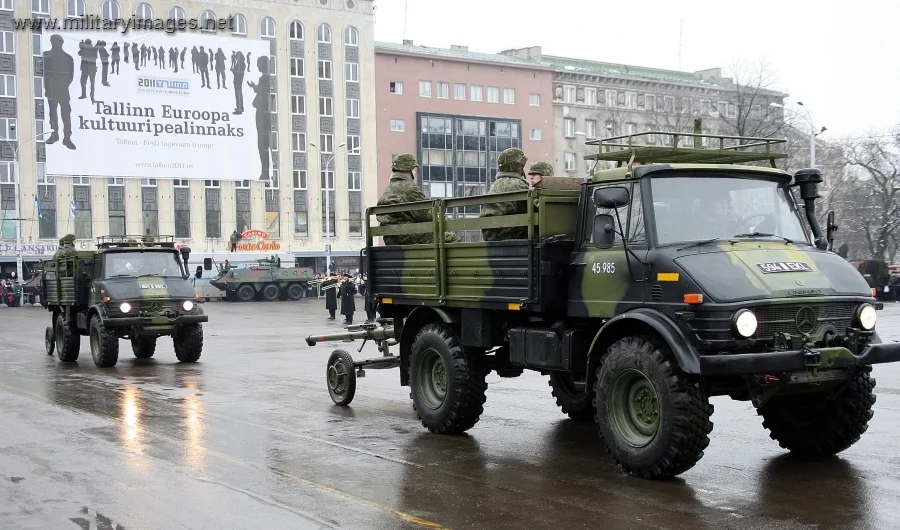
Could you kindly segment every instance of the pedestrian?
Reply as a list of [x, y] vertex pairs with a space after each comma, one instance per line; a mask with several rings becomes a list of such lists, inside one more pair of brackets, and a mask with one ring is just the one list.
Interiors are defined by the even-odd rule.
[[351, 279], [350, 275], [345, 272], [342, 276], [339, 292], [341, 299], [341, 313], [345, 318], [343, 325], [352, 325], [353, 315], [355, 311], [355, 305], [354, 296], [356, 293], [356, 288], [354, 283]]
[[[338, 289], [336, 286], [338, 279], [329, 276], [326, 280], [321, 283], [321, 288], [325, 291], [326, 305], [326, 309], [330, 312], [329, 320], [335, 320], [335, 313], [337, 309], [337, 293]], [[336, 287], [328, 288], [330, 286], [334, 286]]]

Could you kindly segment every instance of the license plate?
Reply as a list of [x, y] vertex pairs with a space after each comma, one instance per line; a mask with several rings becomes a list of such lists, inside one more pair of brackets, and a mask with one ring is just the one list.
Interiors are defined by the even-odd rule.
[[797, 262], [790, 261], [786, 262], [776, 262], [756, 263], [757, 267], [764, 273], [800, 272], [814, 272], [812, 268], [805, 262]]

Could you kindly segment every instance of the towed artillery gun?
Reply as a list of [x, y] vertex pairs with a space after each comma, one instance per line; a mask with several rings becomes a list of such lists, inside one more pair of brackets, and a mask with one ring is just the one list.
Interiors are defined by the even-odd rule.
[[[524, 191], [374, 207], [367, 209], [367, 300], [392, 326], [354, 332], [397, 343], [397, 356], [384, 363], [400, 367], [400, 385], [408, 386], [419, 421], [430, 431], [443, 434], [463, 433], [478, 423], [486, 398], [486, 375], [492, 370], [502, 377], [516, 377], [526, 369], [547, 373], [555, 402], [571, 419], [595, 422], [606, 450], [623, 470], [643, 478], [670, 478], [690, 470], [702, 457], [712, 430], [710, 396], [724, 396], [753, 403], [771, 437], [791, 453], [823, 457], [847, 450], [866, 432], [875, 400], [872, 365], [900, 361], [900, 343], [882, 343], [875, 329], [878, 308], [871, 288], [850, 263], [831, 251], [836, 227], [831, 212], [824, 234], [814, 213], [821, 171], [807, 168], [791, 175], [776, 168], [783, 140], [652, 131], [587, 142], [599, 148], [588, 160], [615, 162], [616, 167], [594, 172], [575, 189], [546, 187]], [[443, 231], [526, 226], [526, 240], [444, 243]], [[526, 213], [489, 218], [448, 218], [447, 212], [503, 201], [522, 201]], [[413, 210], [431, 210], [433, 222], [372, 227], [374, 215]], [[373, 246], [374, 236], [434, 233], [434, 244]], [[358, 365], [340, 353], [330, 358], [328, 373], [348, 374]], [[351, 379], [346, 384], [329, 391], [349, 393]], [[767, 161], [771, 168], [746, 164]], [[666, 140], [653, 145], [650, 136]], [[681, 147], [688, 137], [694, 147]]]

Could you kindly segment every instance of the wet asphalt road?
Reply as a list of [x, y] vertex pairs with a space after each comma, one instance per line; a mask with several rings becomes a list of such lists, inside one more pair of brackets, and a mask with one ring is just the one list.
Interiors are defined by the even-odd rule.
[[[78, 364], [64, 365], [44, 354], [43, 331], [50, 318], [42, 308], [0, 309], [0, 528], [174, 529], [179, 528], [355, 528], [359, 529], [488, 528], [720, 529], [896, 528], [900, 502], [900, 366], [876, 366], [876, 415], [862, 440], [838, 458], [813, 463], [789, 457], [769, 438], [750, 404], [716, 397], [710, 448], [697, 466], [674, 481], [654, 482], [624, 476], [610, 464], [591, 424], [573, 423], [555, 407], [545, 376], [528, 372], [515, 380], [489, 375], [488, 400], [481, 421], [464, 436], [430, 435], [415, 418], [407, 388], [399, 386], [397, 370], [368, 370], [349, 409], [332, 405], [324, 381], [324, 364], [334, 347], [347, 348], [356, 357], [360, 342], [307, 347], [301, 338], [314, 331], [341, 329], [338, 323], [326, 320], [322, 300], [292, 302], [206, 305], [205, 352], [197, 365], [177, 364], [170, 340], [161, 340], [153, 360], [133, 359], [129, 344], [122, 340], [119, 365], [107, 370], [94, 367], [85, 337]], [[900, 304], [888, 304], [877, 325], [884, 340], [900, 339]]]

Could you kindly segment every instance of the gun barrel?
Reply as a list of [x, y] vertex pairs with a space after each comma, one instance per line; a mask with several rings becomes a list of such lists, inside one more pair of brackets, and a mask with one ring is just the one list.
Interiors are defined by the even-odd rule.
[[392, 326], [380, 327], [372, 329], [350, 329], [342, 333], [329, 334], [325, 335], [311, 335], [306, 338], [306, 343], [310, 346], [314, 346], [319, 342], [323, 342], [354, 339], [377, 340], [389, 339], [394, 337], [394, 330]]

